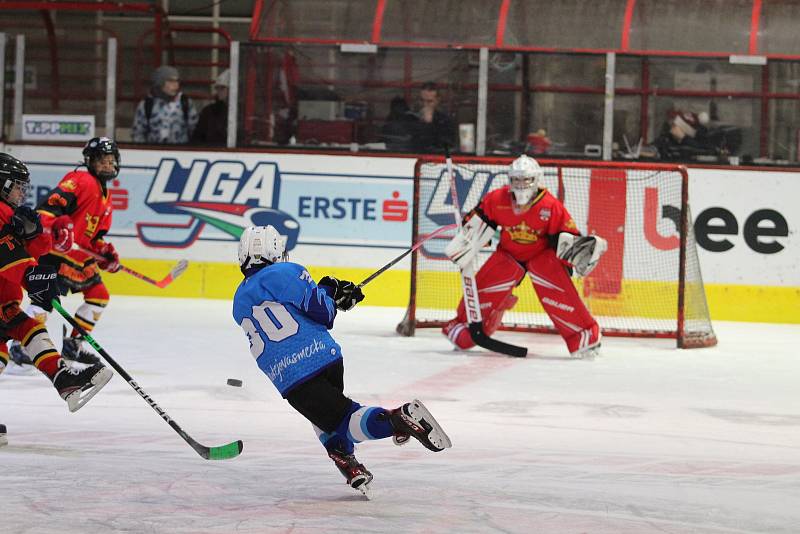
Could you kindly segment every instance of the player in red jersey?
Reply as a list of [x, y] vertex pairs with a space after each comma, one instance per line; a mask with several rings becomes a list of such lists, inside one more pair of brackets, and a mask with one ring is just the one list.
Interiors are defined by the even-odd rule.
[[56, 271], [52, 266], [37, 264], [37, 258], [51, 248], [51, 236], [43, 232], [39, 214], [23, 204], [29, 185], [29, 172], [25, 164], [8, 154], [0, 152], [0, 373], [4, 370], [9, 358], [6, 342], [10, 339], [18, 340], [32, 361], [32, 365], [48, 377], [73, 412], [80, 408], [105, 385], [112, 376], [111, 371], [99, 362], [79, 369], [67, 365], [53, 345], [44, 324], [26, 314], [20, 307], [23, 286], [27, 290], [31, 301], [45, 310], [52, 310], [51, 300], [58, 299], [59, 293]]
[[[63, 288], [74, 293], [83, 293], [84, 302], [73, 315], [77, 322], [88, 332], [92, 331], [109, 301], [109, 293], [101, 278], [98, 268], [113, 273], [120, 269], [119, 257], [113, 245], [104, 239], [112, 224], [112, 205], [108, 183], [119, 174], [120, 154], [115, 141], [106, 137], [90, 139], [83, 150], [85, 170], [78, 168], [66, 174], [58, 184], [39, 205], [37, 209], [46, 232], [52, 234], [53, 246], [49, 253], [40, 258], [40, 264], [53, 266], [57, 269], [59, 282]], [[62, 352], [63, 358], [84, 363], [95, 363], [99, 361], [98, 357], [82, 348], [82, 339], [74, 329], [70, 336], [65, 337]], [[46, 316], [43, 310], [34, 308], [29, 311], [43, 321]], [[17, 347], [12, 346], [12, 356], [16, 362], [19, 356]], [[88, 253], [81, 249], [91, 251], [94, 255]], [[95, 255], [103, 259], [95, 259]]]
[[[524, 155], [509, 165], [510, 184], [488, 193], [468, 216], [462, 230], [447, 246], [446, 253], [463, 271], [471, 271], [478, 252], [500, 227], [500, 240], [496, 250], [477, 273], [476, 277], [485, 333], [491, 336], [499, 327], [504, 313], [516, 304], [517, 298], [511, 293], [528, 273], [540, 302], [566, 343], [572, 357], [589, 358], [597, 354], [601, 338], [599, 326], [581, 300], [570, 278], [570, 268], [579, 276], [586, 276], [594, 268], [607, 247], [606, 241], [597, 236], [582, 237], [563, 204], [538, 183], [543, 171], [534, 159]], [[456, 317], [443, 327], [443, 332], [457, 348], [466, 349], [474, 346], [468, 327], [463, 298]]]

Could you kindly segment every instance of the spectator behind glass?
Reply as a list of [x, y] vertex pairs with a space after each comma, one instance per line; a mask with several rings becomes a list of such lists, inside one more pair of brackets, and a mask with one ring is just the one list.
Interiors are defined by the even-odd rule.
[[214, 85], [215, 102], [204, 107], [200, 113], [199, 120], [191, 136], [192, 143], [213, 146], [224, 146], [227, 142], [228, 98], [230, 79], [230, 71], [226, 68], [217, 78]]
[[415, 149], [414, 142], [418, 121], [416, 116], [410, 109], [407, 103], [403, 97], [399, 96], [392, 99], [390, 106], [390, 112], [386, 118], [386, 121], [381, 130], [381, 139], [386, 145], [387, 151], [408, 152]]
[[659, 153], [660, 158], [666, 160], [689, 160], [699, 156], [714, 155], [718, 152], [709, 142], [707, 134], [708, 114], [704, 113], [698, 114], [691, 112], [679, 110], [671, 110], [668, 115], [668, 119], [663, 125], [659, 136], [654, 143]]
[[418, 121], [416, 134], [417, 150], [423, 152], [441, 151], [445, 144], [453, 147], [455, 138], [455, 130], [453, 122], [447, 113], [438, 109], [440, 97], [437, 87], [433, 82], [426, 82], [421, 88], [419, 96], [421, 107], [417, 113]]
[[165, 65], [157, 68], [152, 75], [152, 86], [149, 95], [139, 103], [136, 109], [132, 130], [132, 137], [134, 142], [156, 144], [184, 144], [189, 142], [190, 135], [198, 121], [198, 114], [191, 99], [180, 91], [180, 79], [178, 70], [174, 67]]

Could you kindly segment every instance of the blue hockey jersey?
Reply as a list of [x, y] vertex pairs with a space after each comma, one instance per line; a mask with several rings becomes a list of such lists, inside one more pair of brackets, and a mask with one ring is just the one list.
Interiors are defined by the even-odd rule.
[[269, 378], [284, 397], [296, 385], [315, 375], [327, 366], [341, 358], [341, 348], [333, 339], [327, 330], [332, 327], [336, 312], [335, 304], [323, 287], [318, 287], [304, 267], [296, 263], [280, 262], [263, 268], [243, 280], [236, 291], [233, 302], [233, 314], [235, 322], [242, 327], [250, 341], [252, 355], [256, 358], [258, 366]]

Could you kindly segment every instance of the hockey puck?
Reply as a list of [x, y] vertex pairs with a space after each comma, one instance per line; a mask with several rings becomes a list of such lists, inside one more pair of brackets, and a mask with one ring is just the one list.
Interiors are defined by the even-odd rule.
[[227, 378], [227, 385], [237, 387], [242, 387], [242, 380], [238, 379], [229, 378], [228, 380]]

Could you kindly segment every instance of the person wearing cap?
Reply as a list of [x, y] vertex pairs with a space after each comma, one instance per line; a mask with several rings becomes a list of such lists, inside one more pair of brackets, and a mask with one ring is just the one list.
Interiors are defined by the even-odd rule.
[[213, 86], [215, 101], [202, 109], [197, 125], [192, 134], [191, 139], [193, 144], [216, 146], [226, 146], [227, 138], [228, 104], [228, 99], [230, 80], [230, 71], [226, 68], [216, 79]]
[[659, 136], [654, 143], [659, 153], [660, 158], [666, 160], [687, 160], [699, 155], [715, 154], [714, 147], [709, 144], [707, 137], [708, 114], [704, 112], [697, 114], [693, 112], [678, 110], [671, 110]]
[[184, 144], [189, 142], [190, 136], [198, 121], [198, 113], [191, 99], [180, 91], [180, 74], [174, 66], [162, 65], [153, 71], [151, 93], [137, 105], [132, 130], [132, 138], [134, 142], [154, 144]]

